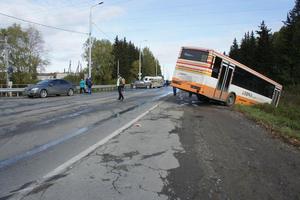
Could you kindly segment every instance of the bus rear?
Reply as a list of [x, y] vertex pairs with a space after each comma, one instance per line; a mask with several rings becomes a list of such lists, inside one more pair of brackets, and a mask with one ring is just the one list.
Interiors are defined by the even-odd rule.
[[[199, 95], [203, 95], [203, 91], [207, 91], [205, 84], [211, 76], [212, 72], [212, 61], [213, 57], [211, 51], [206, 49], [192, 48], [183, 47], [180, 52], [178, 59], [176, 63], [176, 67], [173, 76], [171, 85], [176, 88], [189, 92], [194, 93]], [[207, 97], [211, 97], [208, 94]]]

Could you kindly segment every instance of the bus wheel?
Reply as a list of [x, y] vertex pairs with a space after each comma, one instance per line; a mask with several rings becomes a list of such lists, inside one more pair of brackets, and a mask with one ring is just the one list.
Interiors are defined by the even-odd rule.
[[236, 97], [234, 93], [230, 93], [227, 98], [225, 104], [226, 102], [226, 106], [231, 106], [235, 104]]

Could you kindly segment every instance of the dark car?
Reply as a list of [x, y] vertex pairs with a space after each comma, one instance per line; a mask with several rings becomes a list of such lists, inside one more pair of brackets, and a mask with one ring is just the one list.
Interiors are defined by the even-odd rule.
[[44, 98], [51, 95], [65, 95], [72, 96], [74, 93], [76, 89], [76, 86], [75, 86], [71, 83], [65, 80], [61, 79], [53, 79], [51, 80], [45, 80], [41, 81], [34, 85], [28, 86], [30, 87], [25, 88], [25, 92], [28, 97], [32, 97], [36, 96], [39, 97]]

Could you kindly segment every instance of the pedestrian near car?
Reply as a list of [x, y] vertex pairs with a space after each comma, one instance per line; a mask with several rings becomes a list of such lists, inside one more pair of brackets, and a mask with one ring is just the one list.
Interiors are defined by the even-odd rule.
[[123, 101], [124, 99], [123, 93], [124, 85], [124, 81], [123, 81], [124, 79], [122, 78], [120, 74], [118, 74], [117, 83], [118, 94], [119, 94], [118, 100], [119, 100]]
[[91, 94], [92, 92], [92, 82], [91, 78], [88, 78], [86, 82], [87, 82], [88, 94]]
[[85, 83], [84, 79], [81, 79], [80, 84], [80, 94], [84, 94], [85, 92]]

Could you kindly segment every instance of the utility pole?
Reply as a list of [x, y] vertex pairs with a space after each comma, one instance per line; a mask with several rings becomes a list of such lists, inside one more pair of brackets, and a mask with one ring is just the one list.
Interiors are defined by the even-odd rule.
[[72, 65], [71, 61], [71, 59], [69, 63], [68, 73], [71, 74], [71, 63]]
[[140, 47], [139, 58], [139, 69], [138, 78], [140, 82], [141, 79], [141, 74], [142, 76], [141, 69], [141, 45], [140, 43]]
[[76, 75], [80, 73], [79, 69], [80, 67], [80, 61], [78, 61], [78, 64], [75, 74]]
[[92, 8], [98, 5], [103, 4], [104, 3], [102, 2], [99, 3], [94, 5], [90, 7], [89, 23], [89, 54], [88, 69], [88, 77], [91, 78], [91, 59], [92, 43], [91, 39], [92, 29]]
[[88, 69], [88, 77], [91, 78], [91, 52], [92, 44], [91, 40], [92, 24], [91, 20], [92, 16], [92, 6], [90, 9], [89, 24], [89, 54]]

